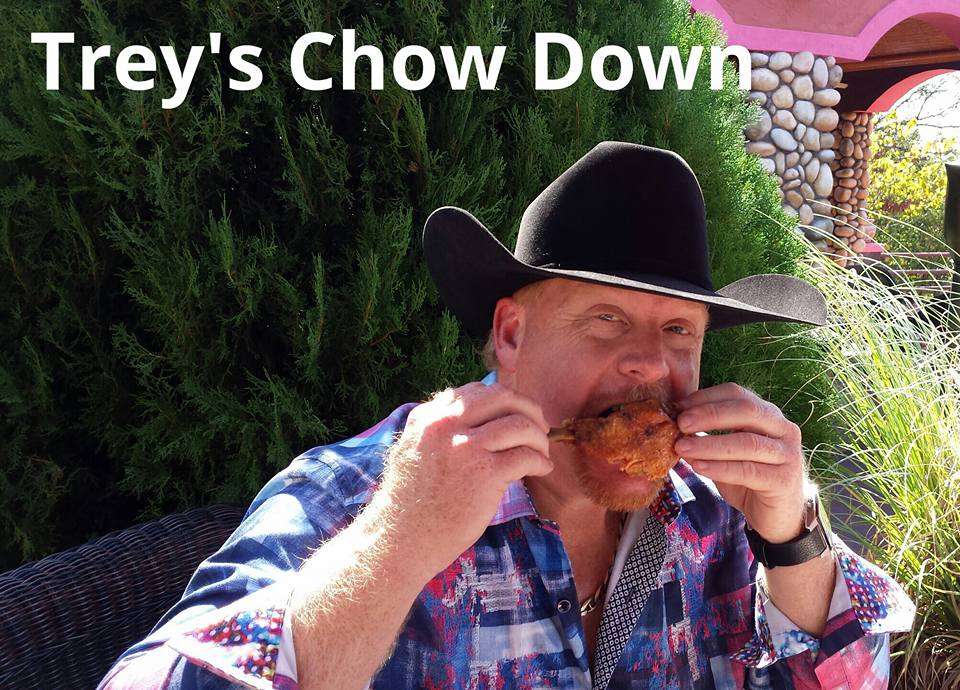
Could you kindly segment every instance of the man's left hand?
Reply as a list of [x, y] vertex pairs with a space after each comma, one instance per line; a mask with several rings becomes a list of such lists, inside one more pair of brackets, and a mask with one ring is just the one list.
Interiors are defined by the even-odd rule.
[[[770, 543], [783, 543], [800, 535], [803, 528], [804, 489], [806, 474], [799, 427], [785, 418], [778, 407], [737, 384], [726, 383], [697, 391], [677, 403], [681, 413], [678, 418], [679, 428], [685, 435], [676, 442], [675, 449], [697, 472], [713, 480], [725, 501], [744, 514], [750, 526]], [[729, 432], [716, 435], [694, 436], [697, 432]]]

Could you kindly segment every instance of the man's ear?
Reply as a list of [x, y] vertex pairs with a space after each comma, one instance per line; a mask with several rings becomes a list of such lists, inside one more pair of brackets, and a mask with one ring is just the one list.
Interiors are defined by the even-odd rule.
[[504, 297], [499, 299], [496, 305], [493, 319], [492, 332], [495, 349], [500, 368], [511, 372], [516, 370], [519, 348], [524, 335], [526, 319], [523, 306], [512, 297]]

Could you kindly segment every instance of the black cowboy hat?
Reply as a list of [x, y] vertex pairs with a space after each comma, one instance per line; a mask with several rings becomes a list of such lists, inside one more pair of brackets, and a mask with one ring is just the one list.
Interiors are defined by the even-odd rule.
[[781, 321], [822, 325], [826, 319], [826, 304], [818, 289], [800, 279], [776, 274], [751, 275], [714, 291], [710, 273], [705, 207], [698, 181], [686, 162], [673, 152], [630, 143], [603, 141], [558, 177], [527, 208], [521, 220], [515, 253], [511, 254], [473, 215], [457, 207], [435, 209], [424, 224], [423, 245], [428, 268], [444, 303], [474, 335], [483, 335], [490, 329], [496, 301], [537, 280], [560, 278], [606, 285], [696, 301], [708, 305], [711, 330], [752, 322]]

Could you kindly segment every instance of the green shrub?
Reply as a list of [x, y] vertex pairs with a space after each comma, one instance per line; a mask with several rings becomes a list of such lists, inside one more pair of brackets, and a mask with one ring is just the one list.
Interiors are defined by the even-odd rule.
[[[0, 561], [9, 566], [132, 521], [193, 504], [248, 501], [264, 480], [303, 449], [364, 428], [398, 404], [480, 374], [476, 347], [441, 308], [421, 260], [418, 235], [428, 212], [446, 203], [468, 208], [511, 247], [521, 211], [546, 184], [601, 139], [621, 139], [676, 149], [689, 160], [701, 179], [709, 215], [717, 285], [757, 271], [793, 271], [800, 245], [774, 221], [782, 219], [774, 183], [743, 149], [742, 129], [751, 117], [728, 65], [725, 89], [711, 92], [706, 68], [692, 91], [647, 91], [641, 78], [622, 91], [602, 92], [587, 77], [561, 91], [533, 90], [533, 33], [556, 30], [576, 36], [588, 57], [599, 44], [660, 47], [721, 44], [719, 25], [678, 0], [573, 4], [537, 0], [446, 3], [433, 0], [395, 2], [165, 3], [49, 0], [6, 10], [0, 35], [0, 85], [5, 104], [0, 117], [0, 292], [3, 296], [0, 324], [0, 454], [5, 460], [0, 486]], [[372, 92], [364, 75], [354, 92], [340, 89], [340, 52], [335, 48], [309, 53], [308, 72], [335, 77], [334, 90], [310, 93], [297, 86], [287, 67], [292, 43], [307, 31], [357, 28], [359, 42], [383, 47], [387, 65], [399, 45], [472, 45], [509, 47], [496, 91], [452, 91], [439, 70], [434, 86], [416, 93], [397, 88], [388, 71], [384, 91]], [[104, 61], [96, 91], [78, 89], [80, 44], [174, 46], [206, 45], [210, 31], [222, 32], [225, 54], [240, 43], [260, 46], [264, 83], [254, 92], [229, 91], [227, 62], [204, 58], [185, 104], [165, 112], [159, 101], [170, 89], [136, 92], [121, 88]], [[755, 329], [712, 335], [703, 370], [705, 384], [736, 377], [783, 405], [798, 422], [811, 416], [809, 393], [796, 393], [815, 373], [807, 362], [736, 366], [759, 358], [776, 359], [776, 346], [757, 342]], [[63, 49], [60, 92], [43, 90], [43, 51], [28, 42], [35, 31], [74, 31], [77, 45]]]

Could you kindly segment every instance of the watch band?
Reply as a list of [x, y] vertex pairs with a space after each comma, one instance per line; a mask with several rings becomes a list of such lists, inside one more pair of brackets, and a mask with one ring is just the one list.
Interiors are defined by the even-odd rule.
[[824, 527], [824, 520], [818, 518], [823, 514], [820, 510], [819, 499], [816, 497], [811, 499], [816, 505], [812, 507], [816, 517], [801, 535], [790, 541], [779, 544], [774, 544], [767, 541], [748, 525], [744, 525], [748, 543], [755, 558], [768, 569], [780, 566], [788, 566], [801, 564], [819, 556], [832, 546], [829, 532]]

